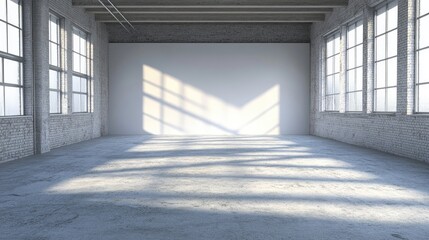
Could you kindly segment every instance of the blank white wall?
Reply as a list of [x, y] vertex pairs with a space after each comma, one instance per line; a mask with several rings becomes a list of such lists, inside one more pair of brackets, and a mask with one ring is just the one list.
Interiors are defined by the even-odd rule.
[[110, 134], [194, 135], [260, 135], [309, 134], [310, 88], [309, 44], [175, 44], [148, 44], [140, 43], [128, 44], [110, 44], [109, 81], [109, 108]]

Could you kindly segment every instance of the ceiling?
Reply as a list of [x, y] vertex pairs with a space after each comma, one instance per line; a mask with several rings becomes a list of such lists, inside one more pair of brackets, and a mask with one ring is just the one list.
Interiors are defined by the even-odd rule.
[[118, 23], [118, 19], [124, 25], [128, 20], [131, 24], [140, 23], [308, 23], [324, 21], [326, 13], [331, 12], [334, 8], [346, 6], [349, 0], [72, 0], [74, 6], [84, 8], [87, 12], [94, 13], [97, 21], [108, 23]]

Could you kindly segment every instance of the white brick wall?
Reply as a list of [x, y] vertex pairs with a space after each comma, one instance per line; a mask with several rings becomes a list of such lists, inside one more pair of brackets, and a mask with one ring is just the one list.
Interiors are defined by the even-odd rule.
[[[312, 98], [311, 117], [311, 133], [315, 135], [375, 149], [424, 161], [429, 162], [429, 116], [413, 115], [414, 83], [414, 4], [414, 0], [399, 0], [398, 45], [398, 112], [393, 114], [381, 114], [373, 113], [372, 85], [373, 77], [373, 49], [372, 34], [374, 5], [384, 1], [367, 0], [350, 0], [348, 7], [336, 9], [333, 13], [328, 16], [325, 22], [313, 24], [311, 31], [312, 60], [311, 94]], [[364, 107], [363, 113], [328, 113], [323, 111], [321, 102], [322, 98], [323, 70], [323, 57], [324, 37], [326, 33], [359, 16], [364, 19], [364, 30], [367, 34], [364, 44], [364, 50], [368, 52], [364, 57]]]

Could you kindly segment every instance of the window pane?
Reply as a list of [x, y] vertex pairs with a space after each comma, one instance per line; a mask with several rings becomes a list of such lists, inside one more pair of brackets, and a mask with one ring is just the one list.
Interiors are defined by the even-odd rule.
[[87, 74], [87, 65], [86, 58], [81, 56], [80, 59], [80, 67], [81, 71], [80, 72], [84, 74]]
[[6, 0], [0, 0], [0, 19], [6, 21]]
[[80, 91], [84, 93], [87, 93], [87, 79], [83, 78], [81, 78], [81, 84], [80, 82], [81, 89]]
[[385, 79], [386, 72], [385, 65], [386, 63], [387, 62], [384, 61], [376, 63], [376, 88], [378, 88], [385, 87], [386, 83], [386, 77]]
[[429, 13], [429, 1], [425, 0], [420, 0], [420, 16], [425, 14]]
[[0, 51], [7, 52], [7, 40], [6, 27], [6, 23], [0, 21]]
[[4, 82], [3, 81], [3, 60], [4, 59], [0, 58], [0, 83]]
[[86, 47], [86, 41], [85, 36], [84, 36], [80, 38], [80, 53], [85, 56], [87, 56]]
[[326, 94], [332, 94], [334, 90], [333, 86], [334, 78], [333, 76], [328, 76], [326, 79]]
[[356, 97], [355, 93], [348, 93], [346, 98], [347, 104], [347, 110], [350, 111], [356, 111], [356, 100], [355, 95]]
[[364, 46], [360, 45], [356, 47], [356, 66], [362, 66], [363, 64], [363, 47]]
[[8, 52], [15, 55], [20, 56], [20, 30], [17, 28], [10, 25], [8, 25]]
[[78, 52], [79, 52], [80, 47], [79, 46], [80, 41], [79, 39], [79, 35], [77, 35], [73, 30], [73, 51]]
[[385, 89], [381, 89], [379, 90], [375, 90], [375, 111], [386, 111], [385, 104], [386, 104], [385, 97]]
[[388, 31], [393, 29], [397, 28], [398, 16], [398, 11], [397, 2], [393, 2], [389, 4], [389, 8], [387, 16], [388, 21], [387, 25], [387, 29]]
[[429, 82], [429, 69], [428, 65], [429, 61], [429, 49], [427, 49], [419, 51], [418, 56], [418, 71], [419, 69], [418, 82], [420, 83]]
[[379, 35], [385, 32], [386, 30], [386, 7], [381, 7], [383, 8], [378, 9], [376, 13], [376, 35]]
[[86, 112], [87, 110], [87, 96], [85, 95], [81, 95], [81, 110], [82, 112]]
[[356, 69], [356, 90], [359, 91], [363, 89], [363, 68], [361, 67]]
[[355, 91], [356, 89], [355, 90], [356, 83], [355, 74], [355, 70], [349, 70], [347, 73], [347, 91]]
[[392, 57], [397, 55], [397, 30], [396, 30], [389, 33], [388, 34], [388, 48], [387, 57]]
[[336, 73], [340, 72], [340, 63], [341, 63], [340, 59], [340, 55], [338, 55], [334, 57], [334, 72]]
[[333, 59], [335, 58], [328, 58], [327, 61], [326, 66], [326, 70], [328, 75], [333, 74], [334, 72]]
[[57, 18], [51, 14], [50, 17], [50, 39], [52, 42], [59, 43], [58, 38], [59, 33], [58, 30], [58, 18]]
[[429, 16], [425, 16], [419, 20], [419, 48], [421, 48], [428, 47], [429, 45], [429, 30], [428, 32], [429, 26]]
[[4, 110], [4, 87], [0, 85], [0, 116], [4, 116], [5, 115]]
[[19, 62], [7, 59], [4, 59], [4, 81], [5, 83], [16, 84], [20, 84], [20, 64]]
[[80, 99], [80, 95], [78, 94], [73, 94], [73, 103], [72, 103], [73, 105], [72, 106], [73, 112], [81, 112], [80, 105], [81, 107]]
[[355, 59], [356, 59], [355, 53], [356, 49], [354, 48], [347, 51], [347, 61], [348, 69], [356, 67], [356, 63]]
[[21, 97], [20, 96], [20, 88], [16, 87], [5, 87], [5, 115], [19, 115], [21, 114], [20, 105], [21, 105], [20, 102]]
[[58, 49], [56, 44], [52, 43], [50, 43], [50, 64], [54, 66], [59, 66], [58, 57]]
[[376, 61], [381, 60], [386, 58], [386, 42], [385, 35], [381, 36], [376, 38]]
[[16, 26], [20, 26], [20, 20], [19, 16], [20, 10], [19, 0], [8, 0], [7, 6], [7, 10], [8, 22]]
[[418, 111], [421, 112], [429, 112], [429, 84], [424, 84], [426, 85], [422, 85], [418, 86]]
[[359, 22], [358, 22], [356, 30], [356, 44], [360, 44], [363, 43], [363, 22], [361, 21]]
[[396, 86], [397, 84], [397, 60], [396, 58], [392, 58], [387, 61], [388, 67], [387, 76], [388, 74], [388, 79], [387, 84], [388, 87], [392, 86]]
[[387, 111], [393, 112], [396, 111], [397, 97], [397, 89], [395, 88], [389, 88], [388, 90], [387, 88], [388, 100], [388, 107]]
[[59, 93], [54, 91], [50, 91], [50, 113], [59, 113]]
[[340, 76], [341, 75], [338, 74], [334, 75], [334, 91], [335, 93], [339, 93], [340, 91]]
[[335, 54], [340, 53], [341, 48], [340, 43], [340, 35], [338, 32], [335, 36], [334, 43], [334, 52]]
[[59, 88], [58, 83], [58, 72], [53, 70], [49, 70], [49, 83], [50, 81], [49, 88], [52, 89], [57, 89]]
[[351, 26], [350, 25], [348, 30], [347, 37], [347, 46], [348, 48], [352, 47], [356, 45], [356, 30], [354, 25]]
[[326, 99], [326, 110], [330, 111], [334, 110], [334, 96], [327, 96]]
[[73, 76], [72, 85], [73, 85], [72, 90], [72, 91], [76, 92], [80, 92], [81, 91], [80, 82], [80, 78], [75, 76]]
[[78, 72], [80, 72], [80, 55], [76, 54], [78, 53], [73, 53], [73, 71]]
[[327, 57], [332, 56], [334, 53], [334, 45], [333, 47], [334, 41], [333, 42], [331, 38], [330, 40], [327, 41]]

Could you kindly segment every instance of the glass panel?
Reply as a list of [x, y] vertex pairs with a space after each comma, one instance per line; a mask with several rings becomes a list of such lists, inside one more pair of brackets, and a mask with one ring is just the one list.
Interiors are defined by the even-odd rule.
[[386, 111], [385, 104], [385, 89], [378, 89], [380, 90], [375, 90], [375, 111], [381, 112]]
[[356, 90], [359, 91], [363, 89], [363, 68], [361, 67], [356, 69]]
[[340, 91], [340, 76], [341, 75], [338, 74], [334, 75], [334, 91], [335, 93], [339, 93]]
[[335, 58], [329, 58], [327, 59], [326, 68], [327, 74], [329, 75], [334, 73], [333, 70], [334, 72], [333, 59]]
[[340, 53], [341, 48], [340, 43], [340, 35], [338, 32], [335, 36], [334, 43], [334, 52], [335, 54]]
[[388, 34], [388, 48], [387, 57], [392, 57], [397, 55], [397, 30], [396, 30], [389, 33]]
[[418, 111], [421, 112], [429, 112], [429, 84], [424, 84], [426, 85], [422, 85], [418, 86]]
[[389, 7], [387, 17], [388, 21], [387, 26], [387, 30], [389, 31], [393, 29], [397, 28], [398, 16], [398, 11], [397, 2], [393, 2], [389, 4], [388, 9]]
[[6, 23], [0, 21], [0, 51], [5, 52], [7, 52], [7, 38], [6, 27]]
[[0, 58], [0, 83], [4, 82], [3, 81], [3, 60], [4, 59]]
[[4, 81], [5, 83], [16, 84], [20, 84], [20, 64], [19, 62], [7, 59], [4, 59]]
[[376, 61], [381, 60], [386, 58], [386, 42], [385, 35], [381, 36], [376, 38]]
[[334, 58], [334, 73], [336, 73], [340, 72], [340, 63], [341, 63], [340, 59], [340, 55], [336, 55]]
[[429, 82], [429, 69], [428, 65], [429, 61], [429, 49], [427, 49], [419, 51], [418, 56], [418, 68], [419, 72], [418, 81], [420, 83]]
[[419, 19], [419, 48], [421, 48], [428, 47], [429, 45], [429, 16], [422, 17], [424, 18]]
[[55, 91], [50, 91], [50, 113], [59, 113], [59, 93]]
[[332, 56], [334, 53], [334, 45], [333, 47], [334, 42], [331, 38], [329, 40], [328, 38], [327, 45], [327, 57]]
[[387, 61], [388, 67], [387, 75], [388, 79], [387, 83], [389, 87], [392, 86], [396, 86], [397, 84], [397, 60], [396, 58], [392, 58]]
[[54, 66], [59, 66], [58, 57], [58, 49], [56, 44], [52, 43], [50, 43], [50, 64]]
[[349, 26], [348, 32], [347, 35], [347, 48], [348, 48], [352, 47], [356, 45], [356, 32], [355, 25], [351, 25], [353, 26]]
[[356, 44], [360, 44], [363, 43], [363, 22], [361, 21], [359, 21], [357, 25], [356, 32]]
[[59, 35], [58, 28], [58, 18], [54, 17], [56, 16], [51, 15], [50, 18], [50, 40], [53, 42], [58, 43], [58, 33]]
[[339, 95], [335, 95], [334, 98], [334, 109], [332, 110], [338, 111], [339, 109], [339, 99], [340, 99]]
[[355, 99], [355, 94], [353, 93], [349, 93], [346, 95], [347, 107], [347, 111], [355, 111], [356, 100]]
[[5, 87], [5, 115], [20, 115], [21, 113], [20, 104], [21, 106], [20, 101], [21, 97], [20, 96], [20, 88], [16, 87]]
[[80, 47], [79, 44], [80, 43], [79, 38], [80, 38], [79, 35], [76, 34], [74, 30], [73, 32], [73, 51], [75, 52], [79, 52]]
[[348, 69], [356, 67], [356, 63], [355, 59], [356, 59], [355, 53], [356, 49], [354, 48], [347, 50], [347, 61]]
[[87, 56], [86, 47], [86, 36], [82, 36], [80, 39], [80, 53], [85, 56]]
[[356, 47], [356, 66], [362, 66], [363, 64], [363, 47], [364, 46], [360, 45]]
[[429, 1], [427, 0], [420, 0], [420, 16], [425, 14], [429, 13]]
[[81, 71], [80, 72], [84, 74], [87, 74], [87, 65], [86, 58], [82, 56], [80, 58], [80, 67]]
[[80, 82], [80, 78], [81, 77], [73, 76], [72, 85], [73, 85], [72, 87], [72, 91], [76, 92], [80, 92], [81, 91]]
[[334, 96], [327, 96], [326, 99], [326, 110], [330, 111], [334, 110]]
[[387, 88], [388, 100], [388, 107], [387, 111], [391, 112], [395, 112], [396, 111], [397, 97], [397, 89], [395, 88], [389, 88], [388, 90]]
[[80, 98], [80, 94], [73, 94], [73, 98], [72, 107], [73, 112], [81, 112], [80, 105], [81, 107]]
[[20, 56], [20, 30], [17, 28], [10, 25], [8, 25], [8, 52], [15, 55]]
[[78, 72], [80, 72], [80, 55], [76, 54], [78, 53], [73, 53], [73, 71]]
[[0, 116], [4, 116], [5, 115], [4, 110], [4, 87], [2, 86], [0, 86]]
[[20, 9], [19, 0], [8, 0], [7, 5], [7, 10], [8, 22], [16, 26], [20, 26], [20, 16], [19, 18]]
[[6, 0], [0, 0], [0, 19], [6, 21]]
[[333, 76], [329, 76], [328, 78], [327, 76], [326, 83], [326, 94], [332, 94], [334, 90], [333, 87], [333, 81], [334, 77]]
[[385, 32], [386, 30], [386, 8], [385, 6], [377, 10], [376, 15], [376, 35], [379, 35]]
[[83, 78], [80, 79], [81, 83], [80, 81], [81, 92], [86, 93], [87, 93], [87, 79]]
[[85, 95], [81, 95], [81, 111], [83, 112], [87, 112], [87, 96]]
[[49, 70], [49, 83], [50, 81], [49, 88], [52, 89], [57, 89], [59, 88], [58, 83], [58, 72], [53, 70]]
[[355, 77], [355, 70], [349, 70], [347, 73], [347, 91], [355, 91], [356, 80]]
[[384, 61], [376, 63], [376, 88], [378, 88], [385, 87], [386, 83], [386, 68], [385, 70], [386, 61]]

